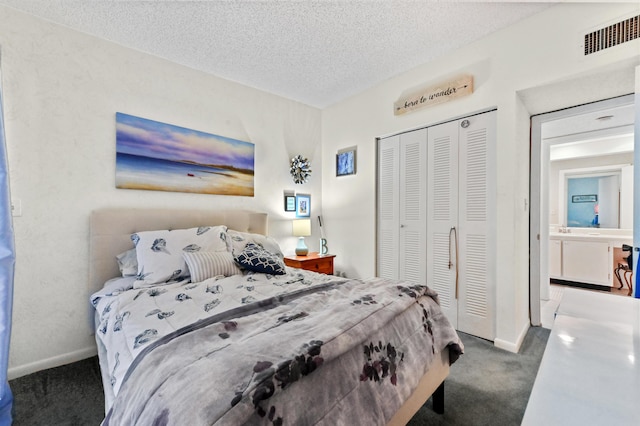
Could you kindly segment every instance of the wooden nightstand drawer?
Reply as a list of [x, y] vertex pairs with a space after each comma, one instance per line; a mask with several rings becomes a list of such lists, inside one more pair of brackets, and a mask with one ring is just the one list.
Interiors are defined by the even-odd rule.
[[336, 255], [320, 255], [317, 253], [310, 253], [306, 256], [295, 256], [285, 257], [284, 261], [287, 266], [298, 268], [320, 273], [329, 274], [333, 274], [334, 270], [333, 263], [333, 259]]
[[325, 261], [321, 261], [311, 262], [311, 263], [308, 268], [304, 268], [315, 272], [317, 272], [327, 274], [333, 274], [333, 263], [332, 259], [328, 259]]

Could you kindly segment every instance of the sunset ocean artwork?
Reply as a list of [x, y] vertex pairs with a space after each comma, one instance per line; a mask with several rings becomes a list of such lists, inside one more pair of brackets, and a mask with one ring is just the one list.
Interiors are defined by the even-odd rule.
[[255, 146], [251, 143], [141, 118], [116, 112], [116, 188], [245, 196], [254, 196], [254, 160]]

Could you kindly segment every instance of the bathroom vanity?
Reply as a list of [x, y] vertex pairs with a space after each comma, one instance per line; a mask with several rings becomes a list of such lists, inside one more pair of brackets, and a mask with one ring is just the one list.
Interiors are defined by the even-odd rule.
[[633, 245], [632, 230], [611, 229], [601, 230], [595, 228], [554, 228], [549, 235], [549, 275], [551, 279], [555, 279], [611, 287], [619, 284], [614, 277], [614, 270], [621, 256], [620, 252], [623, 244]]

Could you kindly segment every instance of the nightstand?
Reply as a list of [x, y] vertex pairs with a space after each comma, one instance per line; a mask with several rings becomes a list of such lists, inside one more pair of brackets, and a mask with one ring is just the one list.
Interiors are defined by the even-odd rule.
[[329, 274], [333, 274], [334, 270], [333, 264], [333, 260], [335, 256], [330, 254], [322, 255], [316, 252], [317, 253], [310, 253], [305, 256], [288, 256], [284, 257], [285, 264], [290, 267], [298, 268], [320, 273]]

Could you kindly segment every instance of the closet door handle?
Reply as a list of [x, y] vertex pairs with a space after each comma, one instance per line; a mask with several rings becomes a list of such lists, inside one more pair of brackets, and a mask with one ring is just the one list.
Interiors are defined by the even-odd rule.
[[[449, 259], [448, 268], [451, 269], [455, 264], [455, 298], [458, 299], [458, 291], [459, 293], [458, 286], [459, 288], [458, 281], [458, 244], [457, 231], [455, 227], [451, 227], [449, 234]], [[452, 241], [454, 245], [454, 251], [453, 251], [455, 258], [455, 263], [452, 262], [452, 249], [451, 251]]]

